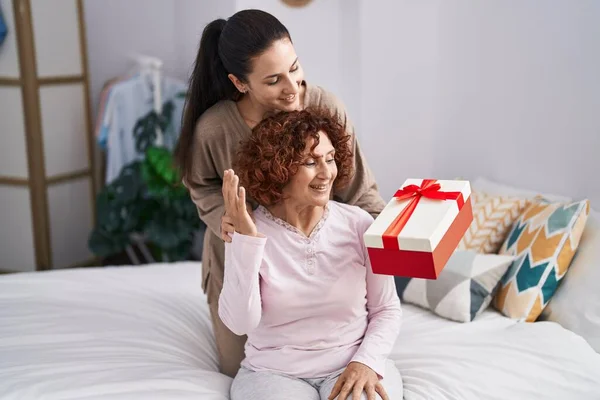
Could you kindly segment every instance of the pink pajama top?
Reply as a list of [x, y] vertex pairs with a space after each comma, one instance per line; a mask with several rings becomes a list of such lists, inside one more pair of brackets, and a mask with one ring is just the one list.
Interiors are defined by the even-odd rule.
[[254, 212], [258, 232], [266, 237], [253, 237], [234, 233], [231, 243], [225, 244], [225, 268], [223, 288], [219, 300], [219, 316], [229, 329], [239, 335], [248, 334], [242, 366], [255, 371], [268, 371], [303, 378], [323, 377], [343, 368], [352, 361], [363, 363], [375, 371], [380, 377], [384, 377], [385, 363], [400, 331], [401, 311], [393, 276], [373, 275], [362, 236], [374, 219], [369, 214], [358, 207], [330, 201], [322, 218], [309, 237], [284, 221], [271, 215], [266, 208], [260, 207]]

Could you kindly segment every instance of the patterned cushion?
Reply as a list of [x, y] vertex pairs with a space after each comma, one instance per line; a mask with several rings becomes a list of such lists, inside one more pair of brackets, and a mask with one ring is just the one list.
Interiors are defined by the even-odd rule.
[[473, 207], [473, 221], [458, 245], [458, 250], [472, 250], [481, 253], [497, 253], [505, 240], [513, 224], [526, 207], [530, 202], [530, 200], [523, 198], [508, 196], [491, 195], [474, 190], [471, 196]]
[[584, 230], [589, 212], [589, 200], [576, 202], [553, 202], [541, 201], [532, 203], [517, 220], [498, 253], [515, 256], [515, 260], [503, 278], [501, 286], [494, 299], [494, 306], [505, 315], [516, 320], [532, 322], [536, 320], [554, 293], [558, 284], [568, 270]]
[[497, 287], [500, 280], [515, 257], [490, 254], [479, 254], [473, 251], [455, 251], [436, 280], [413, 278], [395, 277], [397, 292], [402, 301], [425, 308], [444, 318], [461, 322], [469, 322], [487, 308]]

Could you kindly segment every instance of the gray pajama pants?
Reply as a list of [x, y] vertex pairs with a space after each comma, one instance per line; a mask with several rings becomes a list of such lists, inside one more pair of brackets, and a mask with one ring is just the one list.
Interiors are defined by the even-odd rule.
[[[302, 379], [284, 375], [267, 372], [255, 372], [242, 367], [234, 378], [231, 388], [231, 400], [327, 400], [338, 378], [344, 370], [344, 368], [324, 378]], [[401, 375], [392, 361], [388, 360], [386, 364], [385, 378], [381, 382], [390, 400], [403, 400], [403, 387]], [[362, 393], [361, 400], [367, 400], [366, 393]], [[352, 400], [352, 394], [347, 399]], [[381, 399], [377, 393], [377, 400]]]

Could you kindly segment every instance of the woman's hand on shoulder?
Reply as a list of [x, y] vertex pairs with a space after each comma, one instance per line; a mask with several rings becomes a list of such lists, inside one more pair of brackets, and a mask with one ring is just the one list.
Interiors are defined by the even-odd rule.
[[380, 382], [377, 374], [370, 368], [366, 365], [358, 362], [350, 362], [344, 371], [338, 378], [327, 400], [340, 399], [345, 399], [350, 398], [353, 400], [360, 400], [363, 392], [365, 392], [368, 400], [377, 400], [376, 392], [384, 400], [389, 400], [388, 396]]
[[239, 177], [235, 174], [233, 170], [226, 170], [224, 173], [222, 190], [225, 204], [225, 214], [222, 218], [221, 225], [221, 237], [227, 242], [231, 242], [231, 238], [229, 234], [235, 231], [241, 234], [251, 236], [258, 236], [257, 228], [252, 217], [252, 210], [247, 203], [245, 189], [239, 186]]

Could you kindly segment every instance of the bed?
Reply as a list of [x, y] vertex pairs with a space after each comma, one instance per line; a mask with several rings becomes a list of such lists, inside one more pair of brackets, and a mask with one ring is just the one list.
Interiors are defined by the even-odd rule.
[[[218, 373], [216, 351], [206, 300], [200, 288], [202, 266], [198, 262], [81, 269], [0, 276], [0, 399], [188, 399], [227, 400], [231, 379]], [[405, 399], [600, 399], [600, 355], [580, 336], [554, 322], [518, 323], [489, 308], [474, 321], [467, 324], [447, 320], [419, 307], [403, 304], [403, 327], [391, 355], [402, 374]]]

